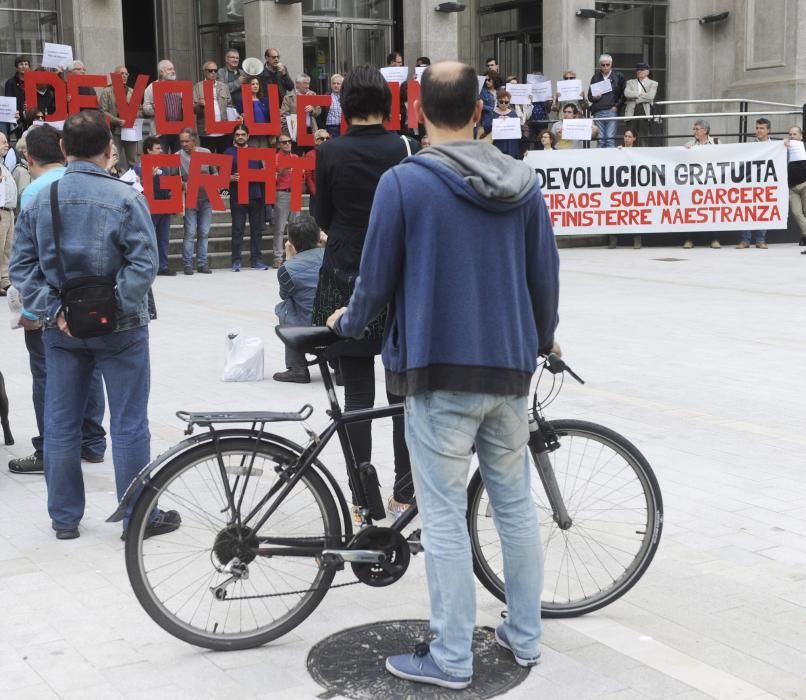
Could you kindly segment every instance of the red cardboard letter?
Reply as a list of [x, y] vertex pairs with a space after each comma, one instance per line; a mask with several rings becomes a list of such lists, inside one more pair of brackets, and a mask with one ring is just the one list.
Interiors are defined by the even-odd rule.
[[[207, 80], [203, 80], [203, 94], [205, 103], [204, 116], [205, 131], [209, 134], [231, 134], [240, 121], [230, 121], [226, 119], [219, 121], [215, 119], [215, 110], [214, 105], [215, 99], [213, 87], [215, 81]], [[221, 116], [226, 118], [226, 112]]]
[[[279, 136], [281, 132], [281, 126], [279, 92], [277, 84], [270, 84], [266, 86], [267, 94], [266, 96], [268, 107], [269, 122], [265, 123], [256, 122], [254, 118], [254, 113], [251, 102], [254, 98], [250, 90], [243, 98], [244, 102], [244, 121], [251, 135], [270, 136]], [[248, 87], [244, 84], [244, 88]]]
[[144, 74], [138, 75], [132, 93], [131, 100], [127, 100], [127, 91], [122, 76], [118, 73], [111, 73], [110, 75], [119, 117], [124, 123], [124, 128], [132, 128], [139, 111], [142, 104], [145, 88], [147, 87], [149, 76]]
[[155, 199], [153, 169], [162, 167], [179, 169], [180, 165], [180, 154], [144, 154], [141, 161], [141, 183], [152, 214], [173, 214], [182, 212], [182, 183], [180, 175], [161, 175], [158, 186], [170, 191], [170, 199]]
[[35, 89], [39, 86], [51, 86], [54, 90], [55, 110], [53, 114], [44, 116], [46, 121], [64, 121], [67, 117], [67, 96], [65, 83], [54, 73], [43, 71], [28, 71], [25, 78], [25, 110], [35, 108], [38, 104], [38, 95]]
[[407, 98], [407, 126], [412, 129], [416, 129], [418, 126], [418, 122], [417, 115], [414, 108], [414, 101], [420, 99], [420, 83], [415, 80], [409, 80], [407, 84], [408, 85]]
[[80, 94], [79, 89], [83, 87], [104, 88], [107, 83], [106, 77], [102, 75], [91, 75], [87, 74], [83, 75], [72, 72], [68, 74], [67, 85], [69, 100], [68, 110], [70, 114], [75, 114], [79, 112], [83, 109], [99, 109], [98, 97], [94, 90], [89, 94]]
[[291, 170], [291, 195], [290, 199], [291, 211], [296, 212], [300, 212], [302, 208], [302, 193], [304, 174], [306, 169], [315, 167], [314, 158], [309, 154], [303, 157], [281, 154], [277, 159], [277, 167]]
[[400, 103], [400, 83], [394, 82], [390, 82], [388, 85], [392, 94], [391, 113], [390, 119], [386, 120], [383, 125], [387, 130], [396, 131], [401, 128], [400, 119], [401, 114]]
[[331, 95], [298, 95], [296, 99], [297, 129], [297, 144], [300, 146], [314, 146], [314, 140], [312, 132], [308, 130], [305, 108], [307, 105], [318, 106], [329, 106], [331, 102]]
[[[155, 117], [155, 129], [158, 134], [177, 134], [184, 128], [188, 127], [194, 129], [196, 128], [194, 116], [192, 91], [193, 87], [191, 81], [170, 81], [160, 80], [153, 83], [153, 93]], [[170, 93], [180, 93], [182, 100], [182, 119], [178, 121], [169, 121], [165, 112], [164, 97]]]
[[[211, 203], [213, 210], [222, 211], [226, 209], [219, 190], [229, 188], [232, 163], [231, 156], [193, 151], [191, 155], [186, 194], [186, 208], [197, 208], [199, 191], [203, 186]], [[206, 165], [219, 169], [217, 174], [204, 173], [202, 168]]]
[[[265, 184], [265, 201], [273, 204], [276, 200], [275, 190], [276, 186], [276, 150], [268, 148], [237, 148], [239, 177], [238, 186], [238, 203], [246, 205], [249, 201], [249, 185], [254, 182]], [[261, 168], [249, 168], [249, 162], [263, 161]]]

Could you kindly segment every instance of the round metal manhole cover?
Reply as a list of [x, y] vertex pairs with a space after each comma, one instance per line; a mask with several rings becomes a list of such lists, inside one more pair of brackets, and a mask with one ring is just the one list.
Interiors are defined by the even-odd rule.
[[506, 692], [521, 683], [529, 675], [529, 669], [518, 666], [510, 653], [498, 646], [494, 639], [494, 629], [487, 627], [476, 627], [473, 635], [474, 675], [472, 686], [462, 691], [450, 690], [430, 685], [408, 681], [394, 677], [385, 670], [385, 660], [387, 656], [413, 651], [416, 644], [429, 638], [428, 620], [399, 620], [364, 625], [341, 631], [317, 643], [310, 651], [307, 662], [308, 669], [313, 678], [327, 690], [320, 698], [340, 696], [354, 700], [386, 700], [424, 698], [431, 700], [447, 698], [458, 700], [491, 698]]

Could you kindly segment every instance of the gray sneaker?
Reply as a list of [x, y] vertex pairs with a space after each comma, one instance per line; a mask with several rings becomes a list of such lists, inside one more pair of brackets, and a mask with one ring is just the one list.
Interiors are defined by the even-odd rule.
[[40, 474], [44, 473], [44, 464], [41, 455], [35, 453], [26, 457], [11, 459], [8, 464], [9, 472], [20, 474]]
[[503, 624], [500, 624], [495, 630], [495, 640], [498, 645], [512, 653], [517, 664], [522, 667], [529, 667], [539, 664], [541, 659], [541, 655], [539, 652], [537, 656], [528, 658], [519, 656], [510, 646]]

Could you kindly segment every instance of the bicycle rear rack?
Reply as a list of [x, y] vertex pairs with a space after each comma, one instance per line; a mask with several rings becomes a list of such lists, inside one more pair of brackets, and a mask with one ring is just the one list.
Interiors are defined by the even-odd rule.
[[314, 408], [309, 404], [305, 404], [298, 412], [248, 411], [216, 412], [205, 412], [201, 413], [182, 411], [177, 411], [176, 415], [179, 419], [188, 424], [184, 434], [192, 435], [194, 426], [211, 428], [216, 424], [249, 423], [254, 424], [263, 424], [271, 422], [305, 421], [312, 415]]

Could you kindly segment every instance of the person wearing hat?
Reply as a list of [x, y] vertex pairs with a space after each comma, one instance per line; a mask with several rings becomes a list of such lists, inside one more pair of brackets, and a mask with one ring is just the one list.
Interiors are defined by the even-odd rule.
[[[624, 93], [626, 103], [624, 117], [639, 116], [651, 116], [658, 87], [658, 82], [649, 78], [650, 68], [649, 64], [644, 62], [638, 62], [635, 67], [636, 77], [626, 82]], [[627, 128], [633, 129], [641, 142], [648, 143], [647, 137], [651, 135], [652, 120], [646, 119], [637, 119], [627, 122]]]

